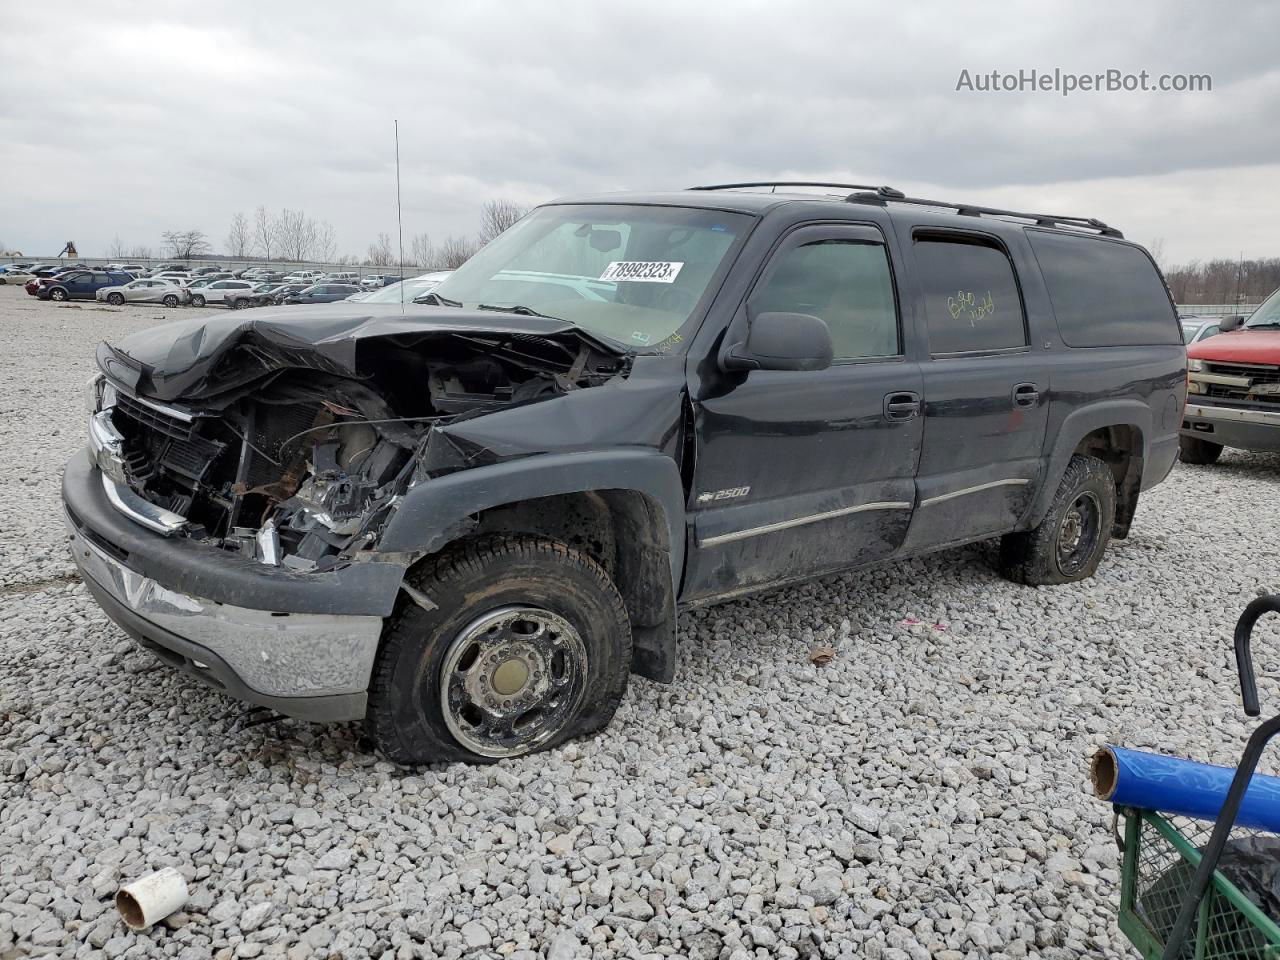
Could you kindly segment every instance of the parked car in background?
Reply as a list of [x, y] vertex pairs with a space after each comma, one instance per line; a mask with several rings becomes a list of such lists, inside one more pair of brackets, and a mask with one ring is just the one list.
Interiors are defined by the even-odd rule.
[[205, 285], [191, 288], [191, 305], [198, 307], [223, 302], [227, 294], [238, 291], [247, 291], [252, 289], [253, 283], [249, 281], [232, 279], [221, 279], [209, 282]]
[[34, 279], [34, 275], [23, 268], [19, 268], [14, 266], [11, 266], [0, 272], [0, 285], [24, 285], [28, 282]]
[[289, 305], [325, 303], [343, 300], [352, 295], [360, 292], [360, 288], [353, 284], [314, 284], [285, 297], [282, 302]]
[[51, 279], [37, 290], [36, 296], [42, 300], [53, 300], [59, 302], [70, 300], [88, 300], [95, 299], [97, 290], [109, 286], [126, 284], [134, 279], [130, 274], [114, 271], [82, 270], [74, 270], [59, 275]]
[[206, 265], [196, 268], [191, 271], [192, 275], [197, 276], [205, 276], [214, 274], [227, 272], [220, 266], [216, 265]]
[[106, 286], [97, 290], [95, 296], [97, 300], [117, 306], [133, 302], [160, 303], [168, 307], [174, 307], [190, 301], [190, 293], [175, 283], [153, 278], [140, 278], [121, 285]]
[[1183, 330], [1185, 343], [1189, 345], [1216, 335], [1220, 332], [1220, 323], [1223, 317], [1217, 316], [1209, 317], [1193, 316], [1179, 317]]
[[274, 303], [279, 304], [283, 303], [284, 299], [297, 293], [313, 285], [308, 282], [294, 282], [284, 281], [270, 294]]
[[410, 278], [367, 293], [361, 297], [361, 302], [370, 303], [394, 303], [403, 302], [408, 303], [431, 292], [435, 287], [450, 275], [452, 271], [437, 271]]
[[272, 304], [276, 301], [273, 294], [281, 285], [277, 283], [257, 283], [247, 290], [237, 290], [229, 291], [224, 298], [225, 305], [231, 309], [241, 309]]
[[1188, 395], [1180, 436], [1180, 459], [1191, 464], [1211, 464], [1218, 459], [1224, 447], [1257, 451], [1280, 452], [1280, 288], [1271, 294], [1247, 319], [1239, 316], [1217, 318], [1220, 334], [1200, 339], [1188, 347]]
[[190, 275], [183, 271], [171, 270], [159, 271], [155, 272], [151, 275], [153, 279], [163, 279], [178, 283], [191, 280]]

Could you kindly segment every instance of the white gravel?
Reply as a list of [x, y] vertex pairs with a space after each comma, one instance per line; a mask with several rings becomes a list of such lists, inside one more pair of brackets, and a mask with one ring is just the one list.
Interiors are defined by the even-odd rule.
[[[1228, 642], [1235, 615], [1259, 591], [1280, 592], [1275, 531], [1280, 515], [1280, 458], [1230, 453], [1214, 468], [1181, 467], [1142, 503], [1130, 540], [1115, 544], [1096, 578], [1078, 587], [1028, 589], [999, 580], [988, 544], [807, 584], [686, 616], [676, 683], [667, 687], [636, 679], [611, 728], [594, 739], [501, 767], [397, 769], [362, 750], [358, 726], [240, 725], [240, 707], [138, 653], [74, 580], [64, 551], [57, 490], [61, 465], [83, 440], [82, 390], [96, 342], [153, 323], [165, 310], [61, 308], [0, 288], [0, 759], [0, 957], [248, 957], [605, 956], [941, 958], [1134, 956], [1114, 924], [1119, 874], [1108, 809], [1086, 793], [1086, 757], [1107, 740], [1232, 764], [1249, 729], [1238, 706]], [[130, 934], [109, 904], [119, 881], [175, 865], [193, 889], [186, 911], [148, 934]], [[1257, 642], [1262, 673], [1273, 668], [1277, 630], [1265, 621]], [[818, 642], [837, 649], [828, 667], [811, 666], [807, 653]], [[1264, 707], [1280, 705], [1276, 683], [1263, 682]]]

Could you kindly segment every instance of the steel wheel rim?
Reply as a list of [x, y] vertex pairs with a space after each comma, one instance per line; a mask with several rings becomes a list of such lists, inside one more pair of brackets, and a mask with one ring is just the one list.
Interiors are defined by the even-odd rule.
[[1060, 571], [1065, 575], [1073, 575], [1081, 570], [1094, 551], [1099, 540], [1101, 531], [1101, 506], [1096, 495], [1089, 490], [1080, 493], [1067, 509], [1059, 526], [1057, 541], [1057, 560]]
[[565, 618], [539, 607], [506, 607], [481, 616], [462, 629], [446, 651], [437, 690], [446, 727], [462, 746], [481, 756], [497, 758], [515, 756], [532, 751], [562, 732], [584, 699], [588, 664], [585, 645], [578, 631]]

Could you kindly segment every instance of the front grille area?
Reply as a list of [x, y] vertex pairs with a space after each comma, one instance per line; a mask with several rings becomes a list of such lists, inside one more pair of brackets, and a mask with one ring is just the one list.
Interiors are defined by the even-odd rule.
[[1270, 392], [1268, 385], [1280, 385], [1280, 366], [1263, 364], [1230, 363], [1213, 361], [1204, 363], [1205, 372], [1227, 376], [1249, 378], [1249, 387], [1210, 383], [1206, 384], [1206, 397], [1224, 401], [1236, 406], [1272, 409], [1280, 406], [1280, 392]]
[[185, 441], [191, 437], [194, 422], [183, 420], [122, 393], [118, 395], [116, 406], [119, 413], [144, 426], [176, 440]]

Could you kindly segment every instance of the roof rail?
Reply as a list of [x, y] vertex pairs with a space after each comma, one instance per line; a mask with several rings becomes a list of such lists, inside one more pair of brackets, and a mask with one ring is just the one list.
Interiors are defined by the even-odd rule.
[[713, 191], [763, 187], [825, 187], [854, 190], [889, 191], [901, 196], [900, 192], [891, 190], [893, 188], [855, 184], [813, 181], [761, 181], [693, 186], [686, 189], [701, 191]]
[[903, 196], [902, 192], [886, 188], [879, 188], [871, 192], [854, 193], [845, 198], [847, 202], [870, 204], [883, 206], [890, 201], [894, 202], [952, 209], [961, 216], [990, 216], [1029, 221], [1039, 226], [1060, 227], [1081, 230], [1092, 230], [1103, 236], [1123, 239], [1122, 232], [1097, 219], [1022, 212]]

